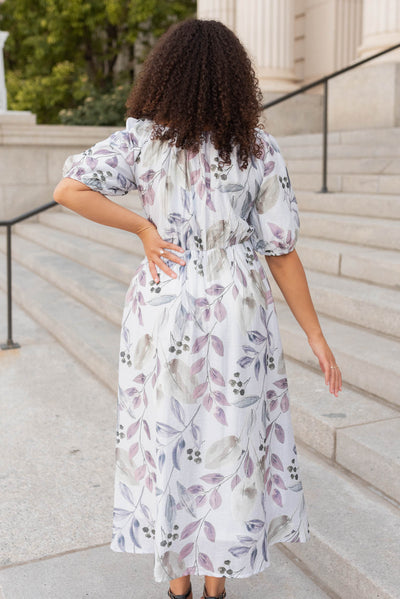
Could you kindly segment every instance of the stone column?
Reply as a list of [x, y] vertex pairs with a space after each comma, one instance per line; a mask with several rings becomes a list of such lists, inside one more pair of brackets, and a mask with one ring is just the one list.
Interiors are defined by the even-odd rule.
[[5, 82], [4, 60], [3, 57], [3, 50], [6, 39], [7, 40], [9, 33], [4, 31], [0, 31], [0, 112], [4, 112], [7, 111], [7, 92]]
[[294, 68], [294, 0], [238, 0], [236, 4], [236, 32], [239, 37], [253, 58], [263, 91], [281, 92], [290, 91], [296, 88]]
[[235, 29], [236, 0], [197, 0], [197, 17], [204, 19], [214, 19], [223, 22], [228, 27], [233, 30]]
[[[363, 24], [362, 41], [361, 45], [358, 49], [358, 53], [361, 59], [400, 42], [400, 4], [399, 0], [363, 0]], [[381, 61], [400, 62], [400, 52], [397, 50], [386, 55], [379, 60]]]

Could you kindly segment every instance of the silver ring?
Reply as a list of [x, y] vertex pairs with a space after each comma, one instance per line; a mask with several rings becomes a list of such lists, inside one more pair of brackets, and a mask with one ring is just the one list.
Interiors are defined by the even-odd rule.
[[334, 369], [339, 368], [337, 365], [335, 366], [330, 366], [331, 369]]
[[164, 254], [165, 252], [162, 248], [160, 251], [160, 255]]

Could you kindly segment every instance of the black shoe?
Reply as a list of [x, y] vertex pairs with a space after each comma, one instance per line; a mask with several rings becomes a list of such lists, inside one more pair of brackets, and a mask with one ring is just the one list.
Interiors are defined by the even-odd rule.
[[208, 596], [207, 593], [205, 584], [204, 583], [203, 595], [203, 599], [224, 599], [226, 596], [226, 590], [224, 589], [220, 595], [216, 596]]
[[168, 593], [168, 597], [169, 595], [170, 599], [189, 599], [190, 596], [192, 592], [192, 588], [190, 583], [189, 589], [186, 594], [181, 594], [177, 595], [172, 593], [171, 589], [169, 587]]

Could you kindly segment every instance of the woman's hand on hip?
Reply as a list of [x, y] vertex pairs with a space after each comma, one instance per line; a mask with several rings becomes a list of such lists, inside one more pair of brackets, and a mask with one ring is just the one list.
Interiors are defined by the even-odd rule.
[[316, 356], [318, 358], [320, 367], [325, 376], [325, 382], [329, 387], [329, 391], [338, 397], [338, 392], [342, 390], [342, 378], [340, 370], [336, 362], [335, 358], [324, 337], [321, 333], [313, 337], [309, 337], [308, 341], [313, 352]]
[[156, 227], [152, 223], [148, 227], [144, 228], [138, 235], [143, 243], [145, 253], [149, 263], [149, 270], [155, 282], [159, 282], [159, 279], [156, 267], [157, 266], [167, 274], [173, 278], [176, 278], [176, 273], [170, 268], [167, 265], [162, 258], [167, 258], [167, 259], [182, 265], [186, 263], [183, 259], [171, 252], [165, 250], [174, 250], [183, 253], [184, 249], [180, 246], [166, 241], [160, 236]]

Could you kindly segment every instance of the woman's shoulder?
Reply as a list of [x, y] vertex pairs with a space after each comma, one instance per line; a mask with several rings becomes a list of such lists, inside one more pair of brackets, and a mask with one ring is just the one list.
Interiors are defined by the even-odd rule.
[[128, 117], [126, 121], [125, 129], [134, 145], [140, 146], [144, 143], [150, 139], [151, 134], [154, 124], [152, 120], [142, 118]]
[[276, 152], [280, 153], [280, 149], [277, 141], [273, 135], [265, 130], [258, 127], [255, 128], [255, 129], [257, 137], [267, 150], [271, 147], [275, 153]]

